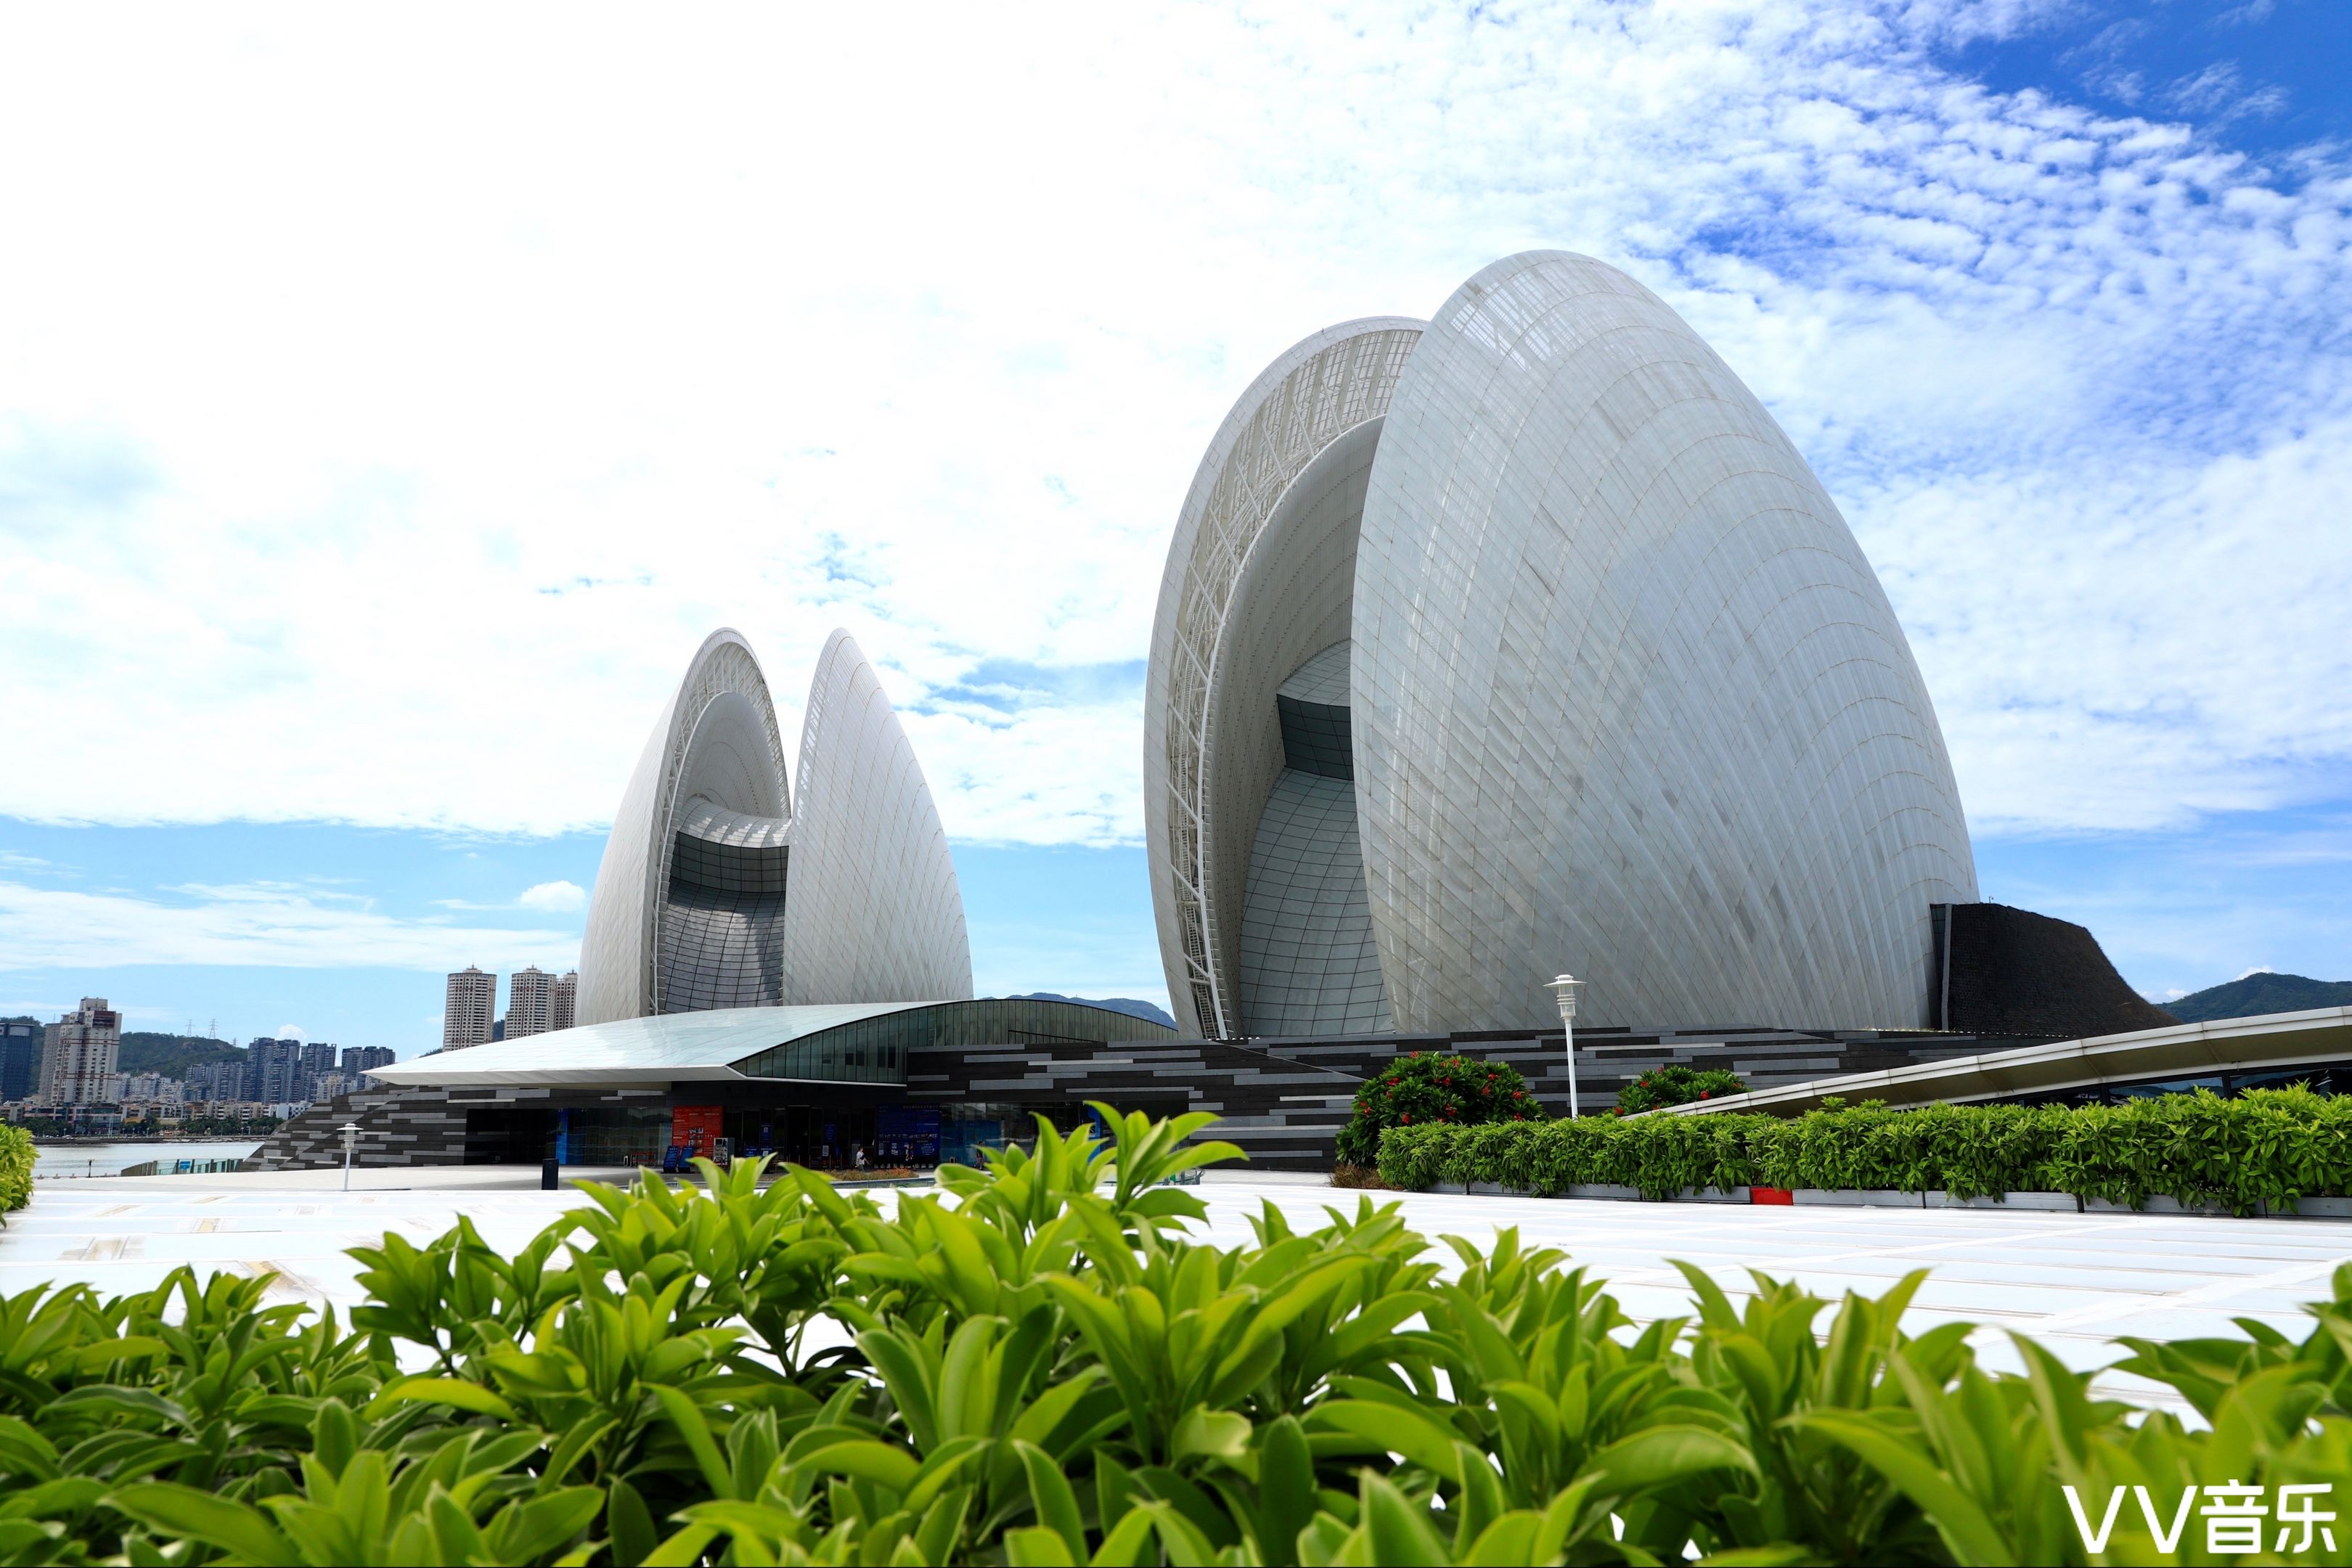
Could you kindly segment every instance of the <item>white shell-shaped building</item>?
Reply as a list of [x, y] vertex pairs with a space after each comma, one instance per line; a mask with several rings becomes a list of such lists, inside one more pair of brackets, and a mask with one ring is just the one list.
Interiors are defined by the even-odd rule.
[[1974, 865], [1953, 773], [1927, 693], [1887, 598], [1834, 504], [1769, 414], [1687, 324], [1633, 279], [1587, 257], [1544, 251], [1481, 270], [1428, 323], [1384, 317], [1327, 329], [1285, 353], [1250, 386], [1211, 443], [1180, 516], [1160, 595], [1148, 679], [1146, 798], [1149, 859], [1163, 960], [1179, 1028], [1213, 1037], [1539, 1027], [1557, 1019], [1544, 983], [1563, 970], [1589, 978], [1580, 1022], [1699, 1027], [1746, 1023], [1864, 1028], [1925, 1024], [1934, 951], [1930, 905], [1976, 900]]
[[972, 995], [969, 945], [957, 878], [941, 824], [915, 755], [873, 669], [845, 630], [833, 633], [818, 662], [801, 740], [796, 809], [772, 702], [756, 659], [740, 634], [722, 629], [706, 640], [655, 727], [615, 815], [591, 900], [580, 965], [579, 1025], [719, 1008], [961, 1000]]

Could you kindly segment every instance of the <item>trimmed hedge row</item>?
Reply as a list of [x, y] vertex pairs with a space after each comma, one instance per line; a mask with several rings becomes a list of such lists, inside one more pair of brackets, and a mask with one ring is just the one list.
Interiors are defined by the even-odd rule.
[[36, 1148], [30, 1136], [21, 1129], [12, 1125], [0, 1124], [0, 1215], [23, 1207], [29, 1202], [36, 1155]]
[[1962, 1198], [2017, 1191], [2059, 1192], [2137, 1206], [2158, 1194], [2246, 1214], [2307, 1196], [2352, 1194], [2352, 1100], [2323, 1096], [2300, 1086], [2224, 1100], [2203, 1091], [2093, 1107], [1935, 1105], [1906, 1110], [1834, 1106], [1790, 1119], [1751, 1113], [1584, 1119], [1471, 1128], [1392, 1128], [1380, 1144], [1379, 1174], [1391, 1186], [1422, 1191], [1439, 1182], [1486, 1182], [1545, 1194], [1586, 1183], [1628, 1185], [1656, 1200], [1691, 1187], [1758, 1185], [1793, 1188], [1945, 1191]]

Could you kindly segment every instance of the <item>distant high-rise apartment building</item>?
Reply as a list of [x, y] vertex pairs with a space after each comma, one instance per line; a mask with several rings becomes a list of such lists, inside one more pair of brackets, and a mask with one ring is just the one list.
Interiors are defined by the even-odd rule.
[[26, 1017], [13, 1017], [0, 1021], [0, 1101], [22, 1101], [31, 1097], [39, 1079], [37, 1071], [42, 1053], [43, 1029], [37, 1020]]
[[115, 1073], [121, 1030], [121, 1014], [110, 1008], [107, 999], [84, 997], [80, 1008], [45, 1028], [43, 1076], [43, 1096], [52, 1105], [100, 1103], [104, 1100], [109, 1080]]
[[512, 1040], [549, 1032], [553, 1027], [552, 1019], [557, 977], [541, 971], [534, 965], [509, 975], [509, 1005], [506, 1015], [503, 1039]]
[[467, 1048], [491, 1041], [496, 1014], [495, 1001], [497, 982], [495, 975], [470, 965], [466, 970], [447, 975], [443, 1049]]
[[282, 1103], [307, 1100], [310, 1092], [303, 1060], [303, 1044], [298, 1040], [260, 1037], [253, 1041], [247, 1054], [248, 1098], [261, 1102]]
[[187, 1099], [194, 1100], [243, 1101], [253, 1098], [247, 1091], [249, 1064], [241, 1058], [201, 1064], [189, 1069], [185, 1077]]
[[320, 1094], [316, 1087], [316, 1080], [322, 1076], [334, 1074], [337, 1069], [338, 1047], [330, 1042], [304, 1042], [301, 1050], [301, 1075], [310, 1083], [303, 1092], [290, 1098], [318, 1100], [331, 1097]]
[[575, 1023], [578, 975], [575, 970], [563, 974], [555, 984], [551, 1011], [550, 1031], [560, 1031], [573, 1027]]
[[346, 1093], [367, 1086], [363, 1079], [375, 1068], [391, 1065], [396, 1058], [396, 1053], [388, 1047], [349, 1047], [341, 1050], [340, 1071], [350, 1086]]

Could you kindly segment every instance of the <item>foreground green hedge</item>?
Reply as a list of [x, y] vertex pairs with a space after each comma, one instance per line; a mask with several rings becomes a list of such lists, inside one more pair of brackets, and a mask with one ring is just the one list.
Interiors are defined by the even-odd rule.
[[[2352, 1479], [2352, 1265], [2309, 1337], [2130, 1344], [2129, 1369], [2178, 1388], [2210, 1429], [2089, 1397], [2085, 1378], [2024, 1342], [2021, 1376], [1979, 1367], [1965, 1322], [1905, 1336], [1898, 1322], [1925, 1274], [1835, 1305], [1762, 1278], [1735, 1303], [1708, 1274], [1686, 1267], [1692, 1313], [1636, 1328], [1598, 1281], [1504, 1232], [1486, 1251], [1455, 1239], [1441, 1253], [1369, 1200], [1302, 1235], [1267, 1205], [1249, 1246], [1202, 1246], [1182, 1234], [1202, 1200], [1159, 1182], [1227, 1149], [1178, 1146], [1206, 1117], [1157, 1124], [1115, 1119], [1116, 1148], [1041, 1129], [1036, 1154], [941, 1172], [947, 1195], [844, 1196], [804, 1171], [760, 1190], [749, 1162], [701, 1191], [604, 1191], [509, 1257], [465, 1225], [420, 1248], [394, 1235], [356, 1250], [372, 1299], [344, 1324], [302, 1306], [261, 1306], [267, 1280], [181, 1271], [157, 1291], [106, 1300], [79, 1286], [0, 1298], [0, 1563], [175, 1564], [1265, 1563], [2084, 1563], [2067, 1487], [2098, 1522], [2109, 1500], [2147, 1487], [2165, 1520], [2189, 1485], [2340, 1488]], [[2116, 1507], [2107, 1561], [2164, 1562], [2128, 1500]]]
[[1382, 1137], [1378, 1171], [1391, 1186], [1418, 1191], [1444, 1182], [1487, 1182], [1547, 1194], [1580, 1184], [1620, 1184], [1658, 1199], [1689, 1187], [1764, 1185], [1788, 1188], [1942, 1190], [1965, 1198], [2017, 1190], [2058, 1192], [2139, 1206], [2155, 1194], [2252, 1213], [2259, 1203], [2283, 1207], [2299, 1197], [2352, 1193], [2352, 1100], [2322, 1096], [2301, 1087], [2224, 1100], [2202, 1091], [2088, 1108], [1934, 1105], [1907, 1110], [1825, 1109], [1791, 1119], [1748, 1113], [1580, 1120], [1476, 1128], [1397, 1128]]
[[29, 1202], [32, 1186], [32, 1174], [37, 1155], [36, 1148], [29, 1134], [18, 1127], [0, 1122], [0, 1215], [23, 1207]]

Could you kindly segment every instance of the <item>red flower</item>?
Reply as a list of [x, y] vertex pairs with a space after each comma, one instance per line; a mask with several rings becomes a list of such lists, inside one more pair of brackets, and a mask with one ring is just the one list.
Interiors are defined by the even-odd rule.
[[1401, 1118], [1401, 1121], [1405, 1124], [1409, 1124], [1412, 1121], [1412, 1114], [1408, 1111], [1403, 1113]]

